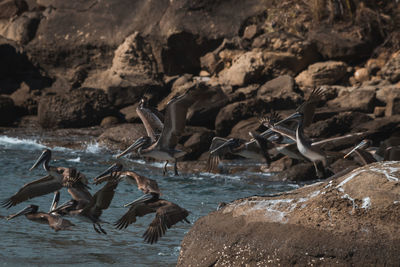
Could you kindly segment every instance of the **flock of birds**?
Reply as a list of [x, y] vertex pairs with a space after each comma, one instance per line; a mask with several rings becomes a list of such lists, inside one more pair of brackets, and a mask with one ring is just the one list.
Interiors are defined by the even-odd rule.
[[[94, 230], [99, 233], [107, 234], [101, 225], [102, 221], [100, 217], [103, 211], [109, 207], [113, 198], [119, 182], [124, 179], [137, 185], [138, 189], [143, 192], [143, 196], [125, 205], [130, 208], [115, 224], [116, 229], [123, 229], [136, 222], [137, 217], [141, 217], [154, 212], [155, 216], [143, 235], [145, 241], [152, 244], [156, 242], [165, 234], [166, 230], [181, 221], [189, 222], [187, 218], [189, 212], [176, 204], [160, 198], [161, 193], [156, 181], [129, 170], [123, 170], [123, 165], [119, 163], [114, 164], [102, 173], [93, 179], [93, 184], [106, 184], [93, 195], [89, 191], [89, 182], [85, 176], [74, 168], [50, 166], [51, 154], [50, 149], [45, 149], [30, 170], [42, 164], [48, 175], [44, 177], [26, 184], [15, 194], [1, 203], [3, 207], [9, 208], [36, 197], [54, 193], [53, 201], [48, 212], [39, 211], [39, 206], [31, 205], [17, 213], [7, 216], [7, 221], [24, 214], [27, 219], [37, 222], [47, 224], [56, 231], [71, 229], [75, 225], [64, 216], [75, 216], [93, 224]], [[327, 178], [328, 157], [326, 153], [321, 150], [319, 146], [326, 143], [357, 136], [363, 136], [363, 132], [319, 141], [311, 140], [304, 135], [304, 127], [311, 125], [316, 107], [323, 93], [322, 89], [315, 89], [310, 95], [296, 110], [294, 114], [282, 120], [278, 114], [274, 112], [260, 121], [269, 129], [261, 133], [250, 132], [251, 139], [248, 141], [236, 138], [226, 139], [215, 137], [212, 141], [208, 163], [208, 171], [215, 171], [222, 156], [229, 153], [252, 159], [263, 160], [269, 165], [272, 153], [281, 153], [297, 160], [308, 160], [314, 163], [318, 178]], [[214, 93], [211, 89], [195, 86], [187, 90], [183, 95], [175, 97], [167, 104], [165, 118], [156, 109], [149, 106], [146, 98], [142, 99], [136, 111], [144, 124], [147, 135], [138, 139], [124, 151], [115, 157], [118, 158], [135, 151], [142, 157], [165, 161], [163, 173], [167, 174], [167, 166], [169, 162], [174, 162], [174, 173], [178, 176], [177, 160], [189, 152], [175, 148], [186, 125], [186, 115], [189, 107], [208, 98]], [[373, 149], [367, 149], [370, 141], [364, 140], [343, 157], [348, 157], [351, 153], [356, 153], [365, 165], [378, 160], [400, 160], [400, 146], [387, 145], [382, 148], [375, 149], [376, 153], [372, 153]], [[72, 199], [58, 206], [61, 188], [66, 188]]]

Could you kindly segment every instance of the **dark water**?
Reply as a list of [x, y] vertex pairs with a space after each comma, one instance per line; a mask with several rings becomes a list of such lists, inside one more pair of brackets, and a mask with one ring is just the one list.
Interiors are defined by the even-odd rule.
[[[117, 264], [119, 266], [174, 266], [177, 261], [181, 241], [192, 225], [184, 223], [179, 223], [172, 227], [158, 243], [151, 245], [143, 242], [142, 235], [155, 215], [148, 215], [122, 231], [114, 229], [112, 223], [122, 216], [127, 209], [122, 205], [139, 197], [142, 193], [135, 187], [123, 181], [118, 188], [110, 208], [103, 213], [102, 219], [110, 224], [104, 223], [103, 227], [109, 235], [98, 235], [93, 229], [91, 224], [80, 221], [74, 217], [68, 218], [77, 225], [70, 231], [55, 232], [47, 226], [29, 221], [23, 215], [11, 221], [0, 219], [0, 266], [43, 265], [67, 265], [74, 264], [88, 266], [93, 266]], [[295, 185], [268, 182], [268, 174], [245, 173], [230, 175], [215, 175], [206, 173], [182, 174], [177, 177], [163, 177], [160, 163], [147, 164], [141, 160], [130, 160], [124, 159], [120, 161], [127, 168], [157, 180], [164, 198], [176, 203], [191, 212], [188, 218], [192, 224], [199, 218], [216, 209], [219, 202], [229, 202], [235, 199], [258, 194], [263, 195], [293, 189]], [[0, 199], [11, 197], [23, 184], [46, 175], [42, 167], [30, 172], [28, 171], [45, 146], [46, 140], [37, 140], [33, 137], [14, 137], [0, 136]], [[113, 163], [114, 152], [100, 148], [95, 144], [83, 144], [81, 151], [58, 147], [52, 147], [53, 155], [52, 165], [56, 166], [75, 167], [91, 179]], [[30, 204], [39, 205], [41, 211], [48, 211], [53, 195], [47, 195], [26, 201], [10, 209], [0, 208], [0, 215], [5, 216], [18, 211]], [[61, 202], [71, 199], [65, 190], [61, 190]], [[92, 193], [101, 188], [92, 185]], [[81, 138], [75, 142], [82, 142]]]

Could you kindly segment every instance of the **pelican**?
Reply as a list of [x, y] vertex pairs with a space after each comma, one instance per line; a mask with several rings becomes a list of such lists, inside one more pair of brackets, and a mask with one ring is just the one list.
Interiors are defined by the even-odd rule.
[[[379, 148], [371, 147], [372, 141], [368, 139], [365, 139], [357, 145], [348, 153], [343, 157], [345, 158], [349, 156], [355, 152], [360, 159], [363, 165], [365, 165], [379, 161], [383, 161], [400, 160], [400, 146], [386, 146], [384, 141]], [[383, 151], [383, 157], [382, 157], [376, 153]]]
[[130, 207], [128, 211], [115, 223], [116, 228], [120, 230], [126, 228], [132, 223], [136, 222], [136, 217], [140, 217], [152, 213], [156, 213], [156, 217], [150, 224], [148, 228], [143, 235], [145, 241], [152, 244], [156, 242], [165, 234], [166, 230], [180, 221], [190, 222], [185, 218], [189, 215], [188, 211], [171, 202], [159, 198], [160, 192], [156, 181], [137, 174], [137, 173], [130, 171], [122, 171], [122, 164], [115, 164], [93, 180], [96, 183], [100, 183], [106, 181], [110, 182], [111, 181], [119, 182], [123, 177], [136, 182], [138, 189], [145, 193], [144, 196], [132, 202], [125, 205]]
[[70, 189], [69, 191], [77, 190], [81, 189], [84, 190], [88, 189], [86, 177], [74, 168], [57, 167], [51, 166], [49, 164], [51, 157], [51, 152], [49, 149], [45, 149], [41, 155], [31, 168], [31, 171], [43, 162], [43, 168], [47, 171], [48, 175], [26, 184], [15, 194], [1, 203], [2, 206], [9, 208], [27, 200], [36, 197], [52, 193], [59, 190], [63, 187]]
[[356, 153], [358, 157], [359, 157], [363, 164], [364, 165], [365, 165], [376, 162], [377, 160], [373, 157], [374, 156], [365, 149], [367, 148], [371, 145], [372, 141], [368, 139], [364, 139], [342, 158], [346, 158], [349, 156], [353, 153]]
[[24, 215], [28, 219], [32, 221], [44, 224], [48, 224], [51, 228], [55, 230], [56, 232], [60, 230], [69, 230], [72, 226], [76, 226], [68, 220], [61, 217], [61, 216], [53, 214], [54, 213], [47, 213], [39, 211], [38, 212], [39, 207], [36, 205], [29, 205], [29, 206], [17, 213], [12, 215], [7, 216], [6, 220], [10, 220], [19, 216]]
[[[136, 111], [144, 126], [146, 131], [147, 136], [143, 136], [139, 138], [130, 146], [121, 153], [116, 156], [117, 159], [137, 149], [141, 149], [149, 147], [152, 144], [156, 142], [163, 128], [163, 122], [164, 118], [162, 114], [156, 109], [149, 106], [147, 97], [144, 96], [140, 101], [140, 103], [136, 109]], [[140, 143], [140, 146], [136, 145]]]
[[[167, 104], [164, 125], [160, 136], [156, 142], [152, 143], [150, 142], [149, 138], [143, 138], [137, 141], [122, 153], [117, 156], [121, 156], [131, 151], [141, 147], [138, 151], [139, 154], [144, 157], [149, 157], [166, 162], [163, 169], [163, 174], [165, 175], [167, 171], [167, 165], [170, 161], [175, 163], [174, 166], [174, 171], [175, 175], [178, 175], [177, 164], [177, 159], [182, 157], [188, 153], [175, 148], [184, 129], [185, 128], [187, 111], [190, 106], [196, 102], [202, 100], [209, 95], [209, 92], [204, 92], [201, 87], [195, 86], [188, 89], [183, 95], [175, 97]], [[142, 145], [147, 142], [145, 147]]]

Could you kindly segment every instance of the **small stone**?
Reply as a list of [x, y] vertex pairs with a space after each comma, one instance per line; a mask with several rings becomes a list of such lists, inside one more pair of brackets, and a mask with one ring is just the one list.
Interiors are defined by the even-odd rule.
[[385, 114], [386, 107], [378, 106], [376, 106], [374, 110], [374, 116], [377, 117], [383, 117]]
[[255, 24], [251, 25], [250, 25], [246, 27], [243, 35], [243, 39], [249, 39], [249, 40], [254, 38], [257, 33], [257, 25], [253, 25]]
[[201, 70], [199, 74], [200, 77], [209, 77], [210, 75], [210, 73], [205, 70]]
[[101, 127], [107, 128], [114, 125], [118, 124], [119, 121], [118, 118], [117, 118], [113, 116], [108, 116], [104, 118], [103, 119], [100, 124]]
[[370, 77], [369, 72], [367, 68], [362, 68], [358, 69], [354, 74], [354, 77], [356, 81], [361, 82], [363, 82], [369, 80]]

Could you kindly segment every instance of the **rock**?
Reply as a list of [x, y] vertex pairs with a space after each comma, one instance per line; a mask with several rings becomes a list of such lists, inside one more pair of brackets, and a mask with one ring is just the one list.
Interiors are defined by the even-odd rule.
[[363, 40], [357, 37], [353, 37], [345, 32], [338, 32], [333, 29], [333, 27], [329, 29], [325, 27], [321, 26], [311, 30], [308, 35], [308, 40], [316, 45], [319, 53], [322, 55], [325, 60], [330, 60], [330, 59], [347, 61], [364, 59], [369, 56], [373, 48], [372, 40], [368, 40], [367, 38]]
[[397, 52], [393, 54], [389, 60], [383, 67], [381, 71], [382, 72], [382, 76], [388, 79], [390, 82], [395, 83], [399, 82], [400, 80], [400, 52]]
[[144, 93], [151, 92], [156, 92], [162, 90], [162, 81], [156, 79], [157, 69], [156, 64], [150, 47], [136, 31], [135, 33], [127, 37], [115, 52], [114, 58], [111, 68], [103, 72], [92, 75], [87, 78], [83, 84], [83, 86], [96, 88], [100, 88], [106, 91], [112, 103], [117, 106], [120, 107], [135, 103]]
[[374, 112], [373, 113], [375, 117], [381, 117], [385, 115], [385, 113], [386, 107], [378, 106], [377, 106], [374, 108]]
[[218, 67], [220, 62], [215, 53], [211, 52], [209, 52], [200, 58], [200, 61], [201, 67], [207, 70], [212, 74], [215, 73]]
[[103, 118], [100, 124], [101, 127], [108, 128], [114, 125], [118, 124], [119, 121], [117, 117], [112, 116], [108, 116], [104, 118]]
[[276, 78], [267, 82], [259, 88], [257, 93], [257, 97], [261, 99], [270, 105], [272, 109], [276, 110], [287, 109], [292, 109], [297, 107], [302, 102], [302, 98], [299, 94], [295, 92], [295, 81], [291, 76], [287, 75], [283, 75]]
[[312, 162], [306, 162], [304, 163], [300, 163], [288, 168], [288, 169], [282, 171], [273, 176], [271, 179], [275, 181], [294, 181], [299, 182], [304, 181], [308, 181], [312, 180], [317, 179], [315, 168]]
[[314, 88], [323, 85], [332, 85], [344, 78], [347, 72], [347, 67], [346, 63], [338, 61], [327, 61], [325, 62], [320, 62], [310, 65], [307, 69], [299, 74], [296, 78], [296, 83], [301, 87], [310, 87]]
[[[281, 172], [289, 168], [294, 165], [294, 160], [289, 157], [285, 156], [276, 161], [271, 162], [270, 167], [265, 170], [265, 172]], [[277, 178], [280, 179], [280, 177], [279, 176], [275, 176], [271, 179]]]
[[0, 19], [9, 19], [14, 17], [19, 16], [24, 12], [28, 10], [28, 5], [26, 1], [22, 0], [4, 0], [0, 2]]
[[385, 116], [389, 116], [398, 115], [400, 114], [400, 97], [391, 97], [386, 106], [385, 112]]
[[12, 99], [6, 96], [0, 96], [0, 126], [9, 126], [15, 121], [16, 117], [16, 109], [15, 107]]
[[264, 127], [260, 125], [260, 120], [256, 117], [252, 117], [245, 120], [242, 120], [238, 122], [238, 123], [234, 125], [228, 137], [236, 138], [240, 138], [246, 140], [250, 140], [251, 138], [249, 134], [250, 131], [260, 131], [261, 128], [264, 129]]
[[361, 83], [370, 79], [369, 72], [370, 71], [366, 68], [362, 68], [358, 69], [354, 74], [354, 77], [356, 81], [361, 82]]
[[33, 90], [31, 91], [28, 85], [23, 82], [22, 81], [21, 86], [21, 87], [10, 95], [14, 102], [15, 106], [21, 109], [23, 114], [28, 114], [30, 115], [37, 114], [38, 104], [38, 103], [41, 93], [39, 90]]
[[223, 70], [219, 74], [219, 80], [221, 84], [226, 84], [228, 85], [242, 87], [250, 83], [256, 82], [261, 78], [264, 67], [264, 62], [263, 57], [261, 52], [249, 51], [251, 52], [246, 52], [234, 58], [233, 62], [231, 67]]
[[62, 95], [49, 95], [41, 98], [38, 107], [38, 112], [39, 124], [44, 128], [73, 128], [88, 126], [98, 125], [104, 117], [112, 115], [115, 111], [108, 100], [107, 95], [102, 90], [98, 89], [83, 88], [81, 89], [77, 89]]
[[243, 36], [242, 38], [245, 39], [249, 39], [247, 40], [253, 39], [256, 35], [258, 31], [257, 25], [253, 24], [248, 26], [247, 26], [244, 31]]
[[348, 110], [361, 111], [365, 112], [372, 113], [376, 103], [376, 93], [374, 89], [365, 88], [361, 87], [362, 88], [346, 88], [343, 90], [339, 90], [338, 97], [328, 102], [328, 106], [337, 107], [342, 108]]
[[136, 109], [139, 104], [139, 102], [136, 103], [136, 104], [128, 106], [120, 110], [120, 112], [124, 117], [126, 121], [127, 122], [131, 123], [135, 122], [139, 122], [140, 120], [140, 119], [137, 113], [136, 114]]
[[14, 19], [10, 20], [7, 24], [0, 28], [0, 34], [8, 39], [15, 41], [21, 44], [26, 44], [30, 41], [35, 37], [36, 31], [41, 19], [40, 12], [26, 12], [19, 16]]
[[[389, 117], [375, 118], [374, 120], [362, 123], [356, 124], [353, 127], [352, 132], [356, 132], [367, 131], [371, 134], [374, 133], [376, 137], [377, 136], [380, 135], [387, 138], [388, 137], [395, 133], [399, 132], [400, 130], [400, 115], [394, 115]], [[385, 138], [380, 138], [383, 139]]]
[[102, 145], [114, 150], [116, 149], [121, 150], [125, 149], [133, 143], [137, 139], [141, 137], [147, 135], [143, 124], [138, 124], [124, 123], [126, 124], [121, 124], [117, 126], [106, 129], [98, 138], [97, 141]]
[[[259, 84], [252, 84], [245, 87], [239, 88], [235, 90], [231, 87], [230, 86], [226, 87], [223, 87], [224, 92], [228, 97], [230, 101], [230, 102], [234, 102], [243, 101], [244, 100], [253, 98], [257, 96], [257, 92], [260, 86]], [[229, 88], [230, 90], [227, 89]]]
[[216, 117], [215, 124], [216, 136], [227, 136], [231, 132], [231, 128], [237, 123], [242, 120], [252, 117], [257, 114], [260, 115], [270, 111], [267, 103], [259, 99], [251, 99], [248, 100], [237, 102], [230, 104], [221, 109]]
[[186, 156], [185, 154], [184, 160], [196, 160], [205, 152], [209, 149], [212, 139], [215, 135], [214, 132], [203, 127], [199, 127], [187, 126], [185, 128], [185, 132], [182, 137], [182, 138], [186, 139], [186, 136], [190, 136], [184, 143], [184, 147], [190, 151]]
[[0, 94], [10, 94], [19, 89], [23, 81], [32, 90], [43, 89], [41, 88], [48, 87], [53, 81], [45, 75], [41, 69], [33, 65], [22, 48], [16, 43], [1, 36], [0, 37]]
[[376, 98], [380, 101], [387, 104], [391, 101], [392, 98], [396, 98], [400, 97], [400, 85], [382, 85], [378, 84], [377, 87]]
[[398, 200], [400, 196], [399, 178], [400, 164], [396, 162], [385, 162], [365, 166], [337, 179], [318, 183], [272, 197], [257, 196], [239, 199], [214, 212], [197, 220], [182, 242], [177, 266], [238, 266], [249, 264], [256, 266], [278, 265], [285, 266], [297, 265], [304, 266], [311, 263], [322, 266], [333, 265], [396, 265], [400, 259], [398, 252], [400, 244], [397, 238], [400, 232], [395, 219], [400, 215]]

